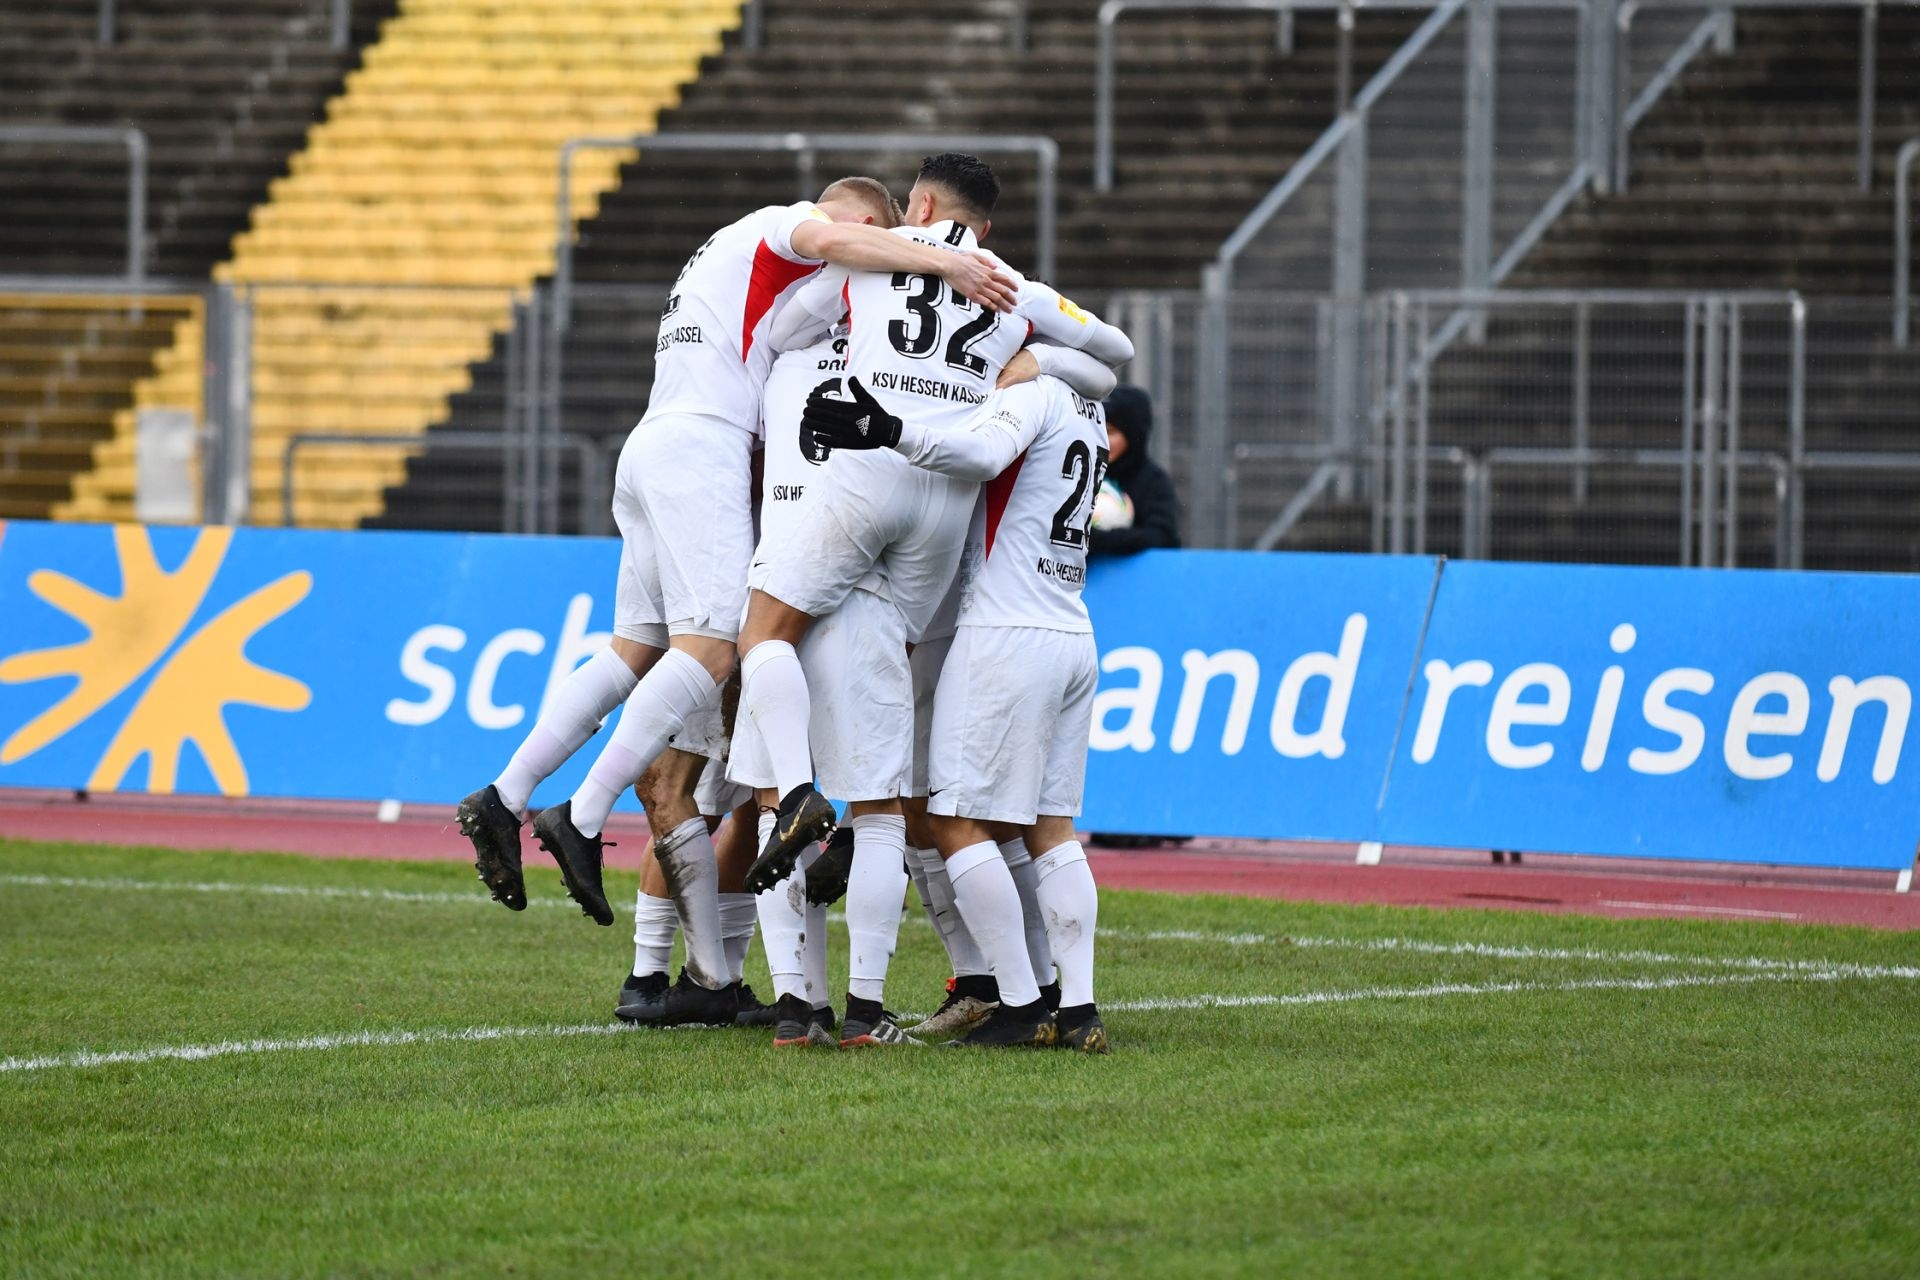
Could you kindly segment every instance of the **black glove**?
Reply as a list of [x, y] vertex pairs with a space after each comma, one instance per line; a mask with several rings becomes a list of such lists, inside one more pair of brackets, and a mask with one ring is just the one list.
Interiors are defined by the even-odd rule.
[[801, 422], [801, 447], [808, 457], [824, 460], [832, 449], [875, 449], [892, 447], [901, 439], [902, 420], [887, 413], [856, 378], [849, 378], [847, 386], [854, 397], [852, 401], [830, 398], [817, 391], [806, 402]]

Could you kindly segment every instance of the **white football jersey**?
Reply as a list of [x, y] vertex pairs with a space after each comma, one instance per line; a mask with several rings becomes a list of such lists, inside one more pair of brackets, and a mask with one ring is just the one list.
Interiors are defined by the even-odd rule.
[[794, 229], [806, 220], [830, 220], [814, 203], [804, 201], [788, 206], [766, 206], [717, 231], [686, 262], [663, 309], [656, 346], [655, 377], [644, 421], [668, 414], [694, 414], [721, 419], [756, 434], [760, 429], [762, 388], [776, 353], [767, 335], [780, 309], [822, 263], [798, 254], [790, 243]]
[[[846, 316], [850, 324], [849, 371], [888, 411], [904, 421], [932, 429], [960, 427], [992, 394], [1001, 369], [1032, 335], [1087, 352], [1114, 366], [1133, 356], [1126, 336], [1075, 305], [1047, 285], [1027, 280], [995, 258], [995, 262], [1017, 283], [1017, 303], [1010, 313], [991, 312], [958, 295], [938, 276], [916, 273], [858, 272], [832, 266], [807, 283], [777, 328], [774, 340], [783, 345], [812, 339], [808, 331]], [[977, 250], [975, 234], [960, 223], [945, 221], [926, 228], [897, 227], [894, 233], [954, 252]]]
[[800, 441], [800, 424], [806, 401], [818, 389], [838, 397], [842, 392], [846, 360], [847, 338], [837, 337], [778, 355], [766, 380], [762, 406], [765, 443], [763, 462], [760, 548], [755, 554], [755, 569], [760, 567], [767, 548], [785, 544], [791, 537], [794, 523], [807, 492], [824, 470], [822, 462], [803, 453]]
[[1022, 626], [1081, 632], [1093, 630], [1082, 597], [1093, 502], [1108, 469], [1109, 453], [1103, 408], [1052, 377], [1043, 377], [998, 393], [988, 413], [1029, 443], [999, 475], [986, 483], [960, 567], [958, 626]]

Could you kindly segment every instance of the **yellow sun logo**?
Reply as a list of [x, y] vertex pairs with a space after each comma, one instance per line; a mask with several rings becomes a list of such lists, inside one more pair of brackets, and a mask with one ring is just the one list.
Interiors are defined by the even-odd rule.
[[52, 743], [102, 709], [167, 657], [116, 733], [88, 781], [90, 790], [115, 790], [142, 756], [149, 758], [148, 791], [170, 794], [176, 787], [182, 751], [189, 742], [198, 750], [223, 795], [247, 795], [248, 774], [223, 717], [230, 704], [297, 712], [311, 703], [311, 691], [303, 682], [254, 664], [243, 652], [254, 634], [298, 605], [311, 590], [312, 578], [306, 570], [287, 574], [229, 606], [174, 647], [205, 598], [228, 551], [233, 532], [230, 528], [203, 529], [183, 563], [170, 574], [161, 568], [145, 528], [119, 525], [113, 531], [123, 584], [119, 596], [110, 596], [52, 569], [31, 573], [27, 585], [36, 596], [81, 624], [89, 635], [74, 644], [18, 654], [0, 662], [0, 682], [23, 683], [66, 676], [78, 678], [74, 688], [0, 744], [0, 765], [13, 764]]

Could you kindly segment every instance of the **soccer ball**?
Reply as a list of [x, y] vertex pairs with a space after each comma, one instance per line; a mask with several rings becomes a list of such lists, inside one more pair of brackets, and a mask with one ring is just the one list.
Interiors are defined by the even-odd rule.
[[1093, 508], [1093, 528], [1100, 530], [1114, 530], [1128, 528], [1133, 524], [1134, 512], [1131, 500], [1114, 480], [1106, 479], [1101, 485], [1096, 495]]

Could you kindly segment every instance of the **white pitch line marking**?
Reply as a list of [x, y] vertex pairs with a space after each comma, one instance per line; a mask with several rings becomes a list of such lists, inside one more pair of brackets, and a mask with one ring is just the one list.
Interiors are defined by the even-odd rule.
[[[1305, 1006], [1520, 993], [1554, 993], [1616, 990], [1657, 991], [1781, 982], [1874, 979], [1888, 976], [1853, 965], [1821, 970], [1711, 975], [1675, 975], [1651, 978], [1600, 978], [1551, 983], [1530, 982], [1456, 983], [1280, 994], [1206, 995], [1111, 1002], [1105, 1007], [1110, 1013], [1224, 1008]], [[527, 1027], [476, 1027], [434, 1030], [349, 1033], [293, 1039], [260, 1039], [115, 1051], [85, 1051], [36, 1057], [0, 1059], [0, 1074], [172, 1061], [202, 1061], [220, 1057], [353, 1048], [625, 1034], [636, 1030], [619, 1024], [592, 1023]]]
[[[1644, 950], [1608, 950], [1592, 948], [1553, 948], [1473, 942], [1435, 942], [1406, 938], [1363, 939], [1189, 930], [1136, 930], [1123, 927], [1100, 927], [1098, 936], [1119, 941], [1181, 941], [1237, 946], [1291, 945], [1295, 947], [1507, 959], [1646, 964], [1803, 973], [1833, 968], [1845, 962], [1776, 959], [1756, 956], [1693, 956]], [[200, 893], [249, 893], [278, 896], [444, 905], [494, 905], [489, 897], [476, 893], [412, 891], [250, 882], [202, 882], [120, 877], [65, 877], [25, 874], [0, 874], [0, 884], [120, 891], [170, 891]], [[1859, 976], [1920, 977], [1920, 968], [1878, 966], [1846, 966]], [[570, 898], [531, 898], [532, 905], [576, 909]], [[905, 918], [918, 926], [931, 927], [923, 914]], [[844, 923], [844, 914], [835, 911], [829, 918]]]
[[1666, 911], [1789, 920], [1800, 919], [1800, 913], [1744, 908], [1650, 902], [1610, 900], [1599, 900], [1598, 905], [1633, 910]]
[[[201, 882], [108, 877], [91, 878], [12, 874], [0, 876], [0, 883], [27, 886], [111, 890], [188, 892], [201, 894], [244, 893], [288, 897], [303, 897], [428, 904], [492, 904], [492, 898], [474, 893], [415, 891], [241, 882]], [[569, 898], [530, 899], [530, 905], [576, 908]]]

